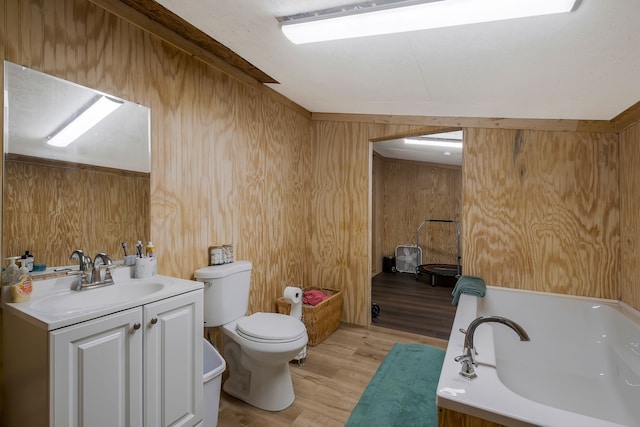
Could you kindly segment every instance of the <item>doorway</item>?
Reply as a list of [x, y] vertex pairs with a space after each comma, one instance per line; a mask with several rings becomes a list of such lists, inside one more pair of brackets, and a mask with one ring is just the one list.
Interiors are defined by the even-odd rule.
[[446, 223], [430, 223], [419, 232], [419, 251], [417, 244], [417, 229], [425, 219], [460, 220], [462, 203], [462, 152], [463, 130], [423, 135], [376, 142], [372, 143], [371, 209], [372, 219], [371, 242], [372, 302], [380, 306], [380, 316], [372, 318], [372, 323], [390, 328], [442, 336], [443, 326], [447, 336], [456, 310], [451, 305], [451, 293], [452, 281], [436, 277], [432, 284], [431, 276], [416, 273], [415, 267], [392, 273], [388, 271], [389, 258], [413, 256], [414, 265], [430, 263], [455, 264], [458, 256], [457, 239], [454, 228]]

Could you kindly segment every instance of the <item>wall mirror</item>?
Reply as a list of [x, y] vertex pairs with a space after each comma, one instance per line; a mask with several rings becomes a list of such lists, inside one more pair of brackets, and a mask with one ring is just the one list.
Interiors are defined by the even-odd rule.
[[[80, 249], [93, 258], [97, 252], [106, 252], [115, 260], [123, 258], [122, 242], [129, 242], [129, 247], [135, 247], [135, 241], [149, 239], [150, 149], [150, 108], [12, 63], [5, 61], [3, 208], [2, 257], [19, 256], [28, 250], [34, 255], [36, 265], [51, 267], [73, 264], [68, 258], [74, 249]], [[66, 138], [66, 146], [60, 146], [58, 140], [74, 126], [82, 128], [78, 136]], [[107, 104], [107, 112], [96, 112], [100, 104]], [[87, 116], [95, 120], [90, 123], [79, 123]]]

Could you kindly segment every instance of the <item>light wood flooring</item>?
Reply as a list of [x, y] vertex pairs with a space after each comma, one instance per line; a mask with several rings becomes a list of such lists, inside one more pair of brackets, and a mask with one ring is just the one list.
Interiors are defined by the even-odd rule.
[[339, 329], [324, 341], [315, 347], [308, 347], [306, 361], [301, 366], [294, 362], [290, 364], [296, 399], [292, 406], [280, 412], [262, 411], [221, 392], [218, 427], [254, 426], [259, 427], [292, 426], [319, 427], [344, 426], [354, 408], [373, 375], [395, 342], [426, 344], [445, 349], [447, 341], [401, 331], [383, 328], [378, 326], [364, 327], [342, 324]]
[[333, 334], [317, 346], [307, 348], [307, 357], [304, 364], [291, 363], [290, 367], [296, 395], [296, 399], [292, 406], [280, 412], [261, 411], [221, 391], [218, 427], [254, 426], [258, 427], [295, 426], [313, 427], [344, 426], [364, 390], [388, 352], [396, 342], [426, 344], [445, 349], [455, 314], [455, 307], [451, 305], [452, 284], [444, 280], [436, 280], [436, 286], [432, 288], [430, 276], [419, 276], [403, 273], [381, 273], [372, 278], [372, 300], [380, 305], [381, 313], [372, 326], [366, 327], [344, 324]]

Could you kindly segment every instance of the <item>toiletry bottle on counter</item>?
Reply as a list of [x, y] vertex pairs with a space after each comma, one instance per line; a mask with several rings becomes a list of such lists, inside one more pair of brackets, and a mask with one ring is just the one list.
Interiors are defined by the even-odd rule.
[[29, 275], [29, 271], [27, 267], [27, 260], [23, 258], [19, 259], [18, 260], [18, 261], [20, 264], [19, 270], [18, 268], [19, 273], [18, 277], [21, 278]]
[[150, 257], [154, 256], [154, 248], [155, 250], [153, 243], [150, 241], [149, 241], [146, 247], [146, 254], [149, 258]]
[[22, 265], [19, 267], [18, 272], [19, 277], [18, 277], [17, 281], [13, 281], [11, 285], [12, 302], [17, 303], [28, 301], [30, 298], [32, 290], [32, 282], [28, 270], [26, 266], [26, 259], [19, 259], [19, 261]]
[[32, 272], [34, 268], [34, 257], [28, 250], [24, 252], [26, 253], [20, 258], [26, 260], [25, 266], [26, 266], [29, 272]]
[[19, 278], [19, 268], [16, 263], [16, 260], [20, 258], [21, 257], [9, 257], [5, 259], [9, 261], [10, 261], [6, 269], [6, 278], [8, 283], [12, 284], [16, 282]]
[[30, 299], [33, 288], [31, 279], [28, 274], [23, 276], [19, 279], [17, 283], [11, 285], [11, 289], [12, 301], [15, 303], [25, 302]]

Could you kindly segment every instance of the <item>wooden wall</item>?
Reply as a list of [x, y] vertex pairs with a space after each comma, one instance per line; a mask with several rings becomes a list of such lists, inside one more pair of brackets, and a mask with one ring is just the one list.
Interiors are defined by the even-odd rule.
[[384, 173], [384, 158], [372, 151], [371, 182], [371, 272], [372, 276], [382, 271], [383, 266], [382, 258], [387, 255], [383, 249], [384, 233]]
[[84, 0], [20, 0], [6, 3], [4, 59], [151, 107], [151, 175], [150, 238], [156, 244], [160, 273], [190, 279], [195, 269], [207, 265], [207, 249], [209, 245], [229, 243], [235, 245], [237, 259], [248, 259], [254, 263], [250, 310], [275, 310], [275, 300], [286, 284], [303, 282], [305, 228], [300, 227], [307, 216], [305, 177], [309, 164], [311, 129], [309, 115], [277, 100], [266, 88], [241, 82], [199, 61]]
[[107, 252], [114, 260], [124, 258], [120, 243], [127, 240], [131, 253], [133, 244], [138, 240], [146, 240], [150, 234], [149, 225], [149, 195], [150, 183], [148, 175], [108, 172], [92, 168], [74, 168], [28, 163], [20, 161], [5, 160], [4, 167], [5, 180], [4, 195], [6, 203], [2, 218], [4, 232], [2, 239], [2, 253], [8, 256], [20, 256], [28, 249], [35, 257], [35, 263], [51, 267], [78, 263], [69, 260], [71, 252], [76, 249], [84, 250], [85, 254], [91, 257], [100, 252]]
[[[347, 291], [343, 321], [368, 325], [370, 237], [370, 141], [446, 129], [442, 127], [321, 120], [310, 121], [308, 115], [277, 101], [265, 89], [240, 82], [196, 60], [122, 20], [83, 0], [24, 0], [5, 3], [5, 59], [150, 106], [152, 118], [151, 239], [156, 243], [161, 273], [191, 278], [193, 270], [206, 264], [206, 249], [210, 244], [229, 243], [236, 245], [236, 257], [252, 260], [255, 265], [251, 309], [273, 309], [273, 302], [285, 284], [302, 283], [306, 286], [335, 286]], [[619, 251], [616, 150], [614, 134], [468, 129], [463, 173], [464, 199], [462, 218], [464, 233], [462, 262], [494, 284], [579, 294], [616, 295], [615, 280]], [[585, 285], [568, 284], [585, 278]]]
[[441, 127], [378, 124], [325, 120], [315, 120], [313, 124], [312, 164], [310, 182], [310, 215], [308, 224], [307, 257], [310, 262], [305, 273], [305, 281], [314, 286], [337, 287], [344, 290], [342, 321], [362, 325], [370, 325], [371, 283], [371, 229], [370, 206], [372, 202], [370, 195], [370, 177], [372, 165], [371, 150], [371, 141], [390, 139], [403, 135], [437, 132], [446, 129]]
[[619, 155], [620, 161], [620, 237], [621, 245], [620, 274], [621, 300], [640, 311], [640, 191], [640, 137], [640, 123], [636, 124], [622, 132], [620, 136], [620, 151]]
[[620, 262], [620, 208], [618, 182], [618, 139], [616, 134], [596, 133], [468, 129], [465, 135], [463, 185], [463, 263], [467, 274], [483, 277], [488, 284], [513, 288], [606, 298], [619, 298], [618, 273]]
[[[206, 249], [211, 244], [233, 243], [237, 259], [250, 259], [254, 264], [250, 310], [275, 310], [274, 301], [286, 284], [302, 283], [306, 286], [332, 286], [345, 290], [343, 321], [367, 326], [370, 320], [371, 229], [370, 206], [371, 141], [448, 129], [434, 125], [378, 123], [374, 120], [335, 120], [325, 116], [312, 121], [309, 114], [280, 100], [267, 89], [234, 79], [83, 0], [0, 0], [5, 59], [151, 107], [152, 155], [150, 233], [160, 260], [159, 273], [185, 278], [207, 263]], [[638, 129], [633, 127], [624, 133], [619, 171], [617, 134], [466, 128], [462, 182], [463, 264], [467, 273], [483, 276], [489, 284], [562, 293], [624, 299], [640, 309], [636, 280], [638, 263], [633, 244], [638, 234], [634, 216], [639, 198], [633, 185], [638, 168]], [[623, 284], [617, 283], [622, 258]]]
[[[466, 128], [462, 182], [462, 263], [465, 273], [484, 277], [488, 284], [515, 288], [608, 298], [619, 298], [618, 274], [620, 255], [620, 241], [618, 171], [618, 137], [616, 133], [567, 132]], [[372, 141], [433, 129], [399, 125], [317, 120], [314, 124], [312, 199], [309, 256], [315, 263], [306, 276], [314, 283], [341, 283], [346, 292], [344, 321], [367, 325], [370, 300], [370, 281], [367, 273], [371, 268], [366, 248], [368, 211], [366, 182], [370, 165], [366, 151]]]
[[[383, 256], [393, 256], [397, 245], [415, 244], [417, 227], [426, 219], [435, 219], [460, 220], [462, 197], [461, 167], [393, 159], [384, 159], [381, 164], [383, 209], [378, 214], [382, 216], [382, 236], [381, 253], [373, 255], [381, 260]], [[438, 263], [457, 264], [457, 241], [455, 225], [446, 223], [425, 223], [418, 234], [423, 263]]]
[[[83, 0], [25, 0], [6, 3], [5, 59], [150, 106], [152, 118], [151, 237], [158, 249], [160, 272], [186, 278], [207, 262], [206, 249], [210, 244], [233, 243], [238, 257], [255, 262], [251, 310], [274, 309], [273, 302], [286, 284], [301, 283], [305, 286], [334, 286], [345, 290], [344, 322], [369, 324], [370, 274], [370, 141], [447, 129], [443, 127], [308, 119], [308, 115], [275, 100], [267, 90], [238, 81], [198, 61]], [[615, 134], [468, 129], [465, 152], [463, 221], [463, 265], [469, 265], [467, 272], [484, 275], [491, 284], [600, 296], [614, 296], [619, 247], [616, 154]]]

